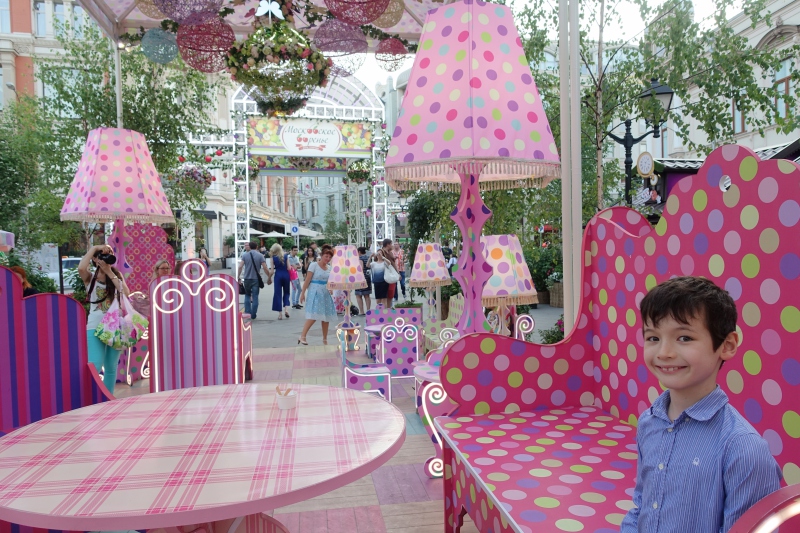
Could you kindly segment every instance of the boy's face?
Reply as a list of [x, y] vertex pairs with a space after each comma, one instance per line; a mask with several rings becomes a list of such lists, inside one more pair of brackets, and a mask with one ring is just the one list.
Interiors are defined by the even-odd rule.
[[657, 328], [645, 321], [644, 330], [644, 359], [649, 370], [666, 387], [670, 389], [672, 395], [678, 394], [687, 400], [698, 401], [713, 391], [716, 386], [716, 378], [722, 361], [730, 359], [735, 355], [738, 344], [738, 334], [732, 331], [717, 349], [713, 350], [713, 341], [702, 316], [690, 319], [688, 324], [683, 324], [668, 316], [660, 321]]

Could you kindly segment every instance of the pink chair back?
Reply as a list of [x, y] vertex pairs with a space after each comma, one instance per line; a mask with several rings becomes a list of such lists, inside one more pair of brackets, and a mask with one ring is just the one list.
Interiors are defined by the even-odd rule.
[[588, 223], [583, 241], [581, 295], [576, 327], [567, 339], [555, 345], [540, 345], [487, 334], [470, 335], [456, 342], [446, 353], [442, 366], [443, 386], [460, 405], [459, 412], [507, 412], [594, 405], [632, 425], [662, 390], [642, 359], [643, 337], [639, 306], [644, 295], [657, 284], [677, 275], [704, 276], [727, 290], [736, 302], [742, 341], [736, 356], [722, 367], [718, 381], [733, 405], [765, 438], [788, 483], [800, 483], [800, 416], [796, 400], [800, 377], [800, 312], [797, 297], [800, 292], [800, 252], [796, 243], [800, 217], [800, 164], [781, 160], [760, 161], [750, 149], [732, 145], [719, 148], [709, 156], [697, 175], [684, 177], [673, 187], [660, 223], [653, 229], [639, 213], [623, 207], [601, 211]]
[[0, 266], [0, 369], [0, 435], [50, 416], [114, 398], [103, 385], [94, 366], [88, 363], [85, 311], [80, 303], [70, 297], [58, 294], [40, 294], [23, 299], [22, 283], [12, 271]]
[[183, 263], [180, 275], [157, 279], [151, 283], [150, 366], [151, 378], [150, 383], [152, 392], [199, 386], [242, 383], [244, 379], [241, 322], [238, 306], [238, 284], [234, 278], [225, 274], [209, 276], [205, 265], [201, 260], [193, 259]]
[[380, 350], [378, 351], [380, 362], [388, 368], [392, 378], [413, 378], [413, 363], [417, 361], [420, 353], [420, 336], [418, 326], [406, 323], [405, 318], [397, 317], [394, 322], [382, 329]]

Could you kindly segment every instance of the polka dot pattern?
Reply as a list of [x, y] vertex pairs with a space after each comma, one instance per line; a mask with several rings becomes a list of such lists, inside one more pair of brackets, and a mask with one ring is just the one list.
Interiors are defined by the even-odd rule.
[[[800, 344], [800, 281], [800, 257], [794, 228], [800, 220], [800, 165], [785, 161], [761, 161], [747, 148], [728, 146], [714, 151], [696, 176], [683, 177], [673, 188], [661, 222], [654, 229], [638, 214], [626, 208], [611, 208], [600, 213], [587, 224], [583, 256], [582, 299], [575, 331], [563, 342], [549, 347], [483, 333], [462, 337], [446, 352], [442, 362], [442, 386], [460, 406], [459, 414], [476, 414], [474, 425], [484, 419], [537, 416], [533, 422], [555, 422], [566, 427], [582, 422], [575, 409], [594, 407], [609, 415], [615, 427], [630, 428], [663, 389], [646, 368], [641, 356], [644, 343], [639, 308], [642, 298], [653, 286], [675, 276], [688, 274], [705, 277], [728, 290], [737, 303], [741, 344], [736, 357], [723, 366], [718, 381], [735, 408], [764, 436], [788, 483], [800, 483], [800, 410], [794, 400], [800, 389], [800, 357], [794, 348]], [[585, 518], [570, 512], [571, 506], [585, 505], [565, 476], [583, 474], [546, 468], [542, 460], [558, 458], [551, 451], [578, 444], [602, 460], [597, 464], [570, 457], [562, 461], [568, 466], [592, 467], [602, 479], [593, 490], [613, 501], [629, 500], [635, 474], [612, 467], [607, 441], [625, 445], [627, 433], [608, 437], [599, 427], [596, 433], [575, 433], [553, 425], [533, 436], [528, 452], [534, 459], [526, 483], [538, 483], [518, 515], [520, 524], [536, 529], [521, 513], [540, 522], [553, 519], [545, 530], [562, 531], [555, 520], [578, 520], [586, 531], [602, 530], [624, 515], [624, 508], [607, 509]], [[718, 175], [730, 176], [732, 186], [724, 193], [710, 174], [716, 165]], [[534, 501], [547, 496], [565, 502], [552, 511]], [[515, 515], [515, 503], [490, 487], [504, 508], [510, 504]], [[512, 387], [508, 380], [512, 373], [521, 374], [521, 384]], [[549, 489], [562, 486], [574, 492], [560, 496]], [[477, 393], [465, 398], [460, 391], [473, 384]], [[480, 363], [466, 366], [467, 354], [476, 354]], [[459, 369], [459, 385], [450, 382], [451, 370]], [[564, 410], [548, 421], [542, 411]], [[491, 449], [506, 451], [500, 439]], [[485, 466], [480, 474], [491, 472], [503, 469]], [[499, 370], [494, 361], [502, 358], [504, 371]], [[526, 435], [516, 428], [509, 435]], [[597, 487], [612, 487], [607, 493]]]
[[367, 288], [367, 283], [362, 268], [362, 262], [359, 258], [358, 249], [353, 245], [343, 245], [335, 247], [335, 254], [331, 261], [332, 268], [327, 285], [329, 289], [351, 290]]
[[[481, 177], [481, 181], [506, 181], [513, 178], [530, 178], [532, 174], [543, 175], [542, 169], [554, 170], [559, 163], [558, 152], [509, 7], [474, 0], [430, 11], [424, 27], [404, 102], [407, 113], [401, 113], [386, 159], [389, 181], [423, 181], [433, 176], [454, 185], [461, 184], [450, 165], [440, 165], [441, 160], [448, 159], [460, 165], [457, 171], [469, 173], [466, 167], [476, 160], [491, 163], [494, 169]], [[414, 125], [415, 102], [424, 102], [429, 111], [425, 127]]]
[[411, 287], [432, 287], [452, 284], [452, 279], [447, 269], [443, 254], [439, 243], [420, 243], [418, 246], [412, 271], [407, 283]]
[[492, 274], [482, 291], [482, 302], [485, 307], [498, 306], [501, 298], [508, 305], [516, 305], [537, 303], [538, 299], [527, 264], [525, 260], [519, 240], [516, 235], [485, 235], [480, 238], [481, 251], [492, 270]]
[[[486, 531], [495, 520], [516, 525], [518, 531], [594, 531], [613, 530], [632, 503], [624, 490], [635, 485], [636, 461], [635, 427], [623, 424], [594, 406], [532, 412], [439, 418], [439, 424], [448, 441], [455, 444], [460, 453], [445, 452], [445, 507], [449, 522], [453, 507], [460, 504], [466, 508], [479, 530]], [[471, 473], [463, 467], [460, 455], [464, 456], [491, 494], [487, 494]]]
[[75, 176], [61, 211], [61, 220], [90, 220], [111, 221], [123, 218], [130, 221], [163, 223], [175, 221], [143, 135], [131, 130], [112, 128], [98, 128], [90, 132]]

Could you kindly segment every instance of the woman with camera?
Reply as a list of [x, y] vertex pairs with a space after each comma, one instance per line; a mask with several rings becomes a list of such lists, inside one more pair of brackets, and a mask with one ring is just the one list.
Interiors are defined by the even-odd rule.
[[[87, 323], [87, 341], [89, 362], [93, 363], [98, 369], [103, 371], [103, 382], [113, 396], [120, 352], [111, 348], [95, 336], [95, 329], [100, 323], [119, 291], [129, 297], [130, 292], [120, 272], [112, 266], [116, 261], [113, 251], [109, 245], [98, 245], [92, 247], [82, 259], [78, 266], [78, 272], [87, 288], [87, 297], [90, 307]], [[95, 266], [94, 273], [91, 266]]]

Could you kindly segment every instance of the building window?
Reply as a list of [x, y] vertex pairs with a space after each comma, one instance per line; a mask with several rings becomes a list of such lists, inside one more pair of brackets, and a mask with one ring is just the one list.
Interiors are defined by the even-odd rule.
[[84, 35], [84, 29], [85, 17], [83, 8], [79, 5], [73, 4], [73, 20], [72, 24], [73, 30], [73, 34], [75, 39], [82, 39]]
[[774, 86], [778, 94], [775, 100], [775, 104], [777, 109], [777, 113], [780, 118], [786, 118], [789, 114], [788, 104], [783, 96], [791, 94], [791, 75], [792, 59], [784, 59], [781, 64], [781, 68], [775, 73], [774, 80]]
[[745, 120], [744, 113], [737, 108], [735, 101], [732, 102], [733, 122], [733, 129], [735, 134], [743, 133], [745, 130]]
[[666, 127], [661, 129], [660, 139], [661, 143], [661, 156], [665, 158], [668, 157], [669, 150], [668, 145], [668, 131]]
[[58, 2], [54, 2], [53, 6], [54, 16], [53, 25], [54, 33], [58, 34], [64, 31], [65, 27], [65, 7], [63, 3]]
[[279, 194], [277, 197], [277, 207], [280, 213], [285, 211], [285, 209], [283, 201], [283, 196]]
[[301, 204], [301, 219], [305, 219], [307, 218], [306, 213], [306, 203], [304, 202], [302, 203]]
[[342, 195], [341, 197], [342, 201], [342, 205], [341, 210], [343, 212], [347, 212], [348, 210], [348, 205], [347, 207], [348, 201], [348, 199], [346, 195]]
[[316, 199], [311, 201], [311, 216], [314, 217], [318, 216], [318, 199], [317, 201]]
[[11, 0], [0, 0], [0, 33], [11, 33], [10, 1]]
[[36, 35], [40, 37], [45, 37], [47, 33], [46, 26], [46, 19], [45, 2], [34, 2], [34, 12]]
[[328, 198], [328, 210], [330, 211], [334, 211], [336, 210], [335, 203], [335, 196], [333, 195], [329, 195]]

